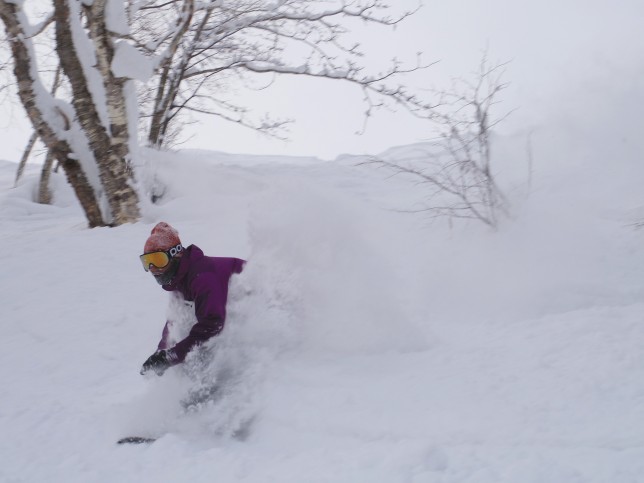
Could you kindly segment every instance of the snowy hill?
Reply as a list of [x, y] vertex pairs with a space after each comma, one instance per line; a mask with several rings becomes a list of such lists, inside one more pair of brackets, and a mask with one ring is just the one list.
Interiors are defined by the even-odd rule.
[[[145, 219], [135, 225], [89, 230], [63, 179], [55, 175], [56, 202], [52, 207], [31, 203], [39, 172], [35, 166], [17, 188], [11, 188], [16, 164], [0, 161], [0, 234], [5, 248], [0, 256], [3, 334], [0, 368], [3, 393], [0, 403], [0, 482], [156, 482], [199, 481], [208, 482], [619, 483], [644, 481], [644, 233], [632, 226], [640, 217], [642, 168], [630, 157], [614, 157], [608, 170], [605, 159], [584, 153], [569, 159], [553, 149], [538, 151], [534, 179], [528, 192], [517, 165], [502, 172], [513, 184], [514, 216], [494, 234], [472, 223], [451, 227], [397, 211], [422, 195], [422, 188], [357, 165], [350, 156], [331, 163], [314, 159], [248, 156], [209, 152], [145, 153], [146, 166], [140, 168], [139, 181], [149, 190], [160, 184], [160, 203], [144, 205]], [[155, 347], [166, 317], [167, 297], [136, 259], [152, 226], [161, 219], [177, 226], [184, 244], [194, 243], [210, 255], [243, 257], [250, 263], [234, 283], [228, 325], [216, 344], [213, 371], [229, 371], [227, 389], [220, 399], [195, 411], [183, 412], [180, 405], [188, 390], [208, 377], [173, 368], [162, 378], [143, 378], [137, 371]], [[131, 434], [160, 437], [152, 445], [121, 447], [114, 441]], [[495, 147], [509, 161], [512, 142]]]

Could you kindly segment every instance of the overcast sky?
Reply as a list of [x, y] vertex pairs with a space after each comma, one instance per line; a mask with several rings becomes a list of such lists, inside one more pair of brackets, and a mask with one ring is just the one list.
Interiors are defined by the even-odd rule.
[[[547, 0], [543, 1], [511, 0], [426, 0], [420, 11], [393, 31], [385, 28], [373, 28], [359, 34], [374, 61], [387, 60], [395, 55], [404, 60], [414, 61], [416, 52], [423, 52], [424, 61], [440, 60], [439, 64], [410, 80], [419, 85], [441, 84], [450, 77], [467, 76], [474, 71], [485, 48], [492, 61], [510, 61], [504, 79], [511, 84], [504, 94], [502, 110], [517, 109], [502, 128], [506, 132], [526, 131], [555, 122], [605, 131], [606, 135], [641, 135], [644, 124], [639, 118], [644, 103], [644, 3], [640, 0]], [[290, 129], [290, 139], [287, 143], [262, 137], [251, 131], [209, 118], [199, 127], [186, 130], [193, 137], [183, 146], [241, 153], [310, 155], [331, 158], [343, 153], [376, 153], [395, 145], [417, 142], [428, 135], [428, 126], [404, 113], [380, 113], [370, 121], [365, 135], [354, 134], [362, 128], [364, 107], [360, 91], [327, 82], [308, 81], [298, 77], [279, 80], [269, 89], [248, 95], [248, 100], [269, 112], [298, 120]], [[31, 132], [19, 107], [4, 106], [7, 113], [1, 123], [0, 158], [17, 160]], [[417, 1], [395, 0], [396, 9], [416, 6]]]

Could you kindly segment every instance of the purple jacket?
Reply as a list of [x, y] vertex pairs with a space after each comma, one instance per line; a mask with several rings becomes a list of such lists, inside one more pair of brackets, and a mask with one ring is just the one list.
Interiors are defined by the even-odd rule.
[[171, 321], [166, 322], [158, 349], [168, 349], [175, 363], [183, 362], [188, 352], [194, 347], [219, 334], [223, 329], [226, 316], [226, 308], [229, 281], [232, 275], [241, 272], [245, 262], [237, 258], [211, 257], [204, 256], [203, 251], [195, 245], [190, 245], [185, 250], [180, 262], [177, 273], [171, 283], [161, 286], [168, 291], [179, 291], [186, 301], [194, 302], [195, 313], [197, 321], [186, 338], [179, 342], [173, 348], [168, 348], [169, 325]]

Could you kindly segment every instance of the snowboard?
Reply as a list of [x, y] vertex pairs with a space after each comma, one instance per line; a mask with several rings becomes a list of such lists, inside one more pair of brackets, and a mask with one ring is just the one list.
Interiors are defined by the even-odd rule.
[[117, 444], [121, 445], [122, 444], [140, 444], [151, 443], [157, 440], [155, 439], [157, 438], [151, 438], [135, 436], [130, 436], [121, 439], [117, 441]]

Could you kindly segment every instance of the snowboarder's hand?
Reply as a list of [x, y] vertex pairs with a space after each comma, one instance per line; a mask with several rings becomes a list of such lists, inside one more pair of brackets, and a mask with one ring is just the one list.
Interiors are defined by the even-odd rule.
[[152, 370], [159, 376], [163, 375], [166, 370], [173, 365], [173, 359], [171, 354], [166, 350], [159, 350], [152, 355], [144, 362], [140, 372], [142, 375]]

